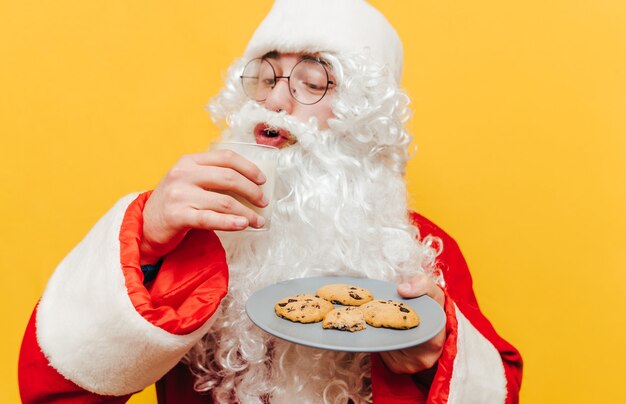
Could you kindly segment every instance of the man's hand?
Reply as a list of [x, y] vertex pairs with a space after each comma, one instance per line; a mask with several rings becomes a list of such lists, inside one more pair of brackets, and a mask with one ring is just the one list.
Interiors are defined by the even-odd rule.
[[[441, 332], [430, 340], [417, 346], [400, 350], [384, 352], [380, 353], [381, 358], [386, 365], [392, 372], [402, 374], [413, 374], [433, 367], [437, 362], [442, 352], [446, 336], [445, 327]], [[419, 275], [412, 278], [406, 283], [399, 285], [398, 292], [403, 298], [412, 298], [424, 295], [428, 295], [436, 301], [443, 307], [445, 300], [445, 293], [426, 275]]]
[[215, 150], [201, 153], [183, 156], [170, 170], [157, 186], [146, 203], [143, 213], [143, 236], [140, 248], [142, 264], [153, 263], [176, 247], [190, 229], [223, 230], [227, 231], [242, 230], [248, 226], [263, 227], [264, 219], [252, 210], [228, 194], [241, 196], [257, 207], [265, 207], [268, 203], [259, 186], [267, 180], [256, 165], [238, 154], [229, 150]]

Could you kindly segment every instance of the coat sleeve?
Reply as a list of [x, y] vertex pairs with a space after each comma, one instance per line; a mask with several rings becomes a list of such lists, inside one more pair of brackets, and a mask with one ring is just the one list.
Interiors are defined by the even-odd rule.
[[513, 404], [518, 403], [522, 372], [522, 359], [518, 351], [498, 334], [492, 325], [480, 310], [472, 285], [472, 279], [466, 262], [455, 240], [431, 222], [416, 214], [414, 218], [423, 234], [431, 234], [440, 238], [443, 244], [443, 250], [437, 265], [445, 281], [447, 328], [448, 337], [429, 394], [433, 402], [459, 403], [472, 402], [481, 402]]
[[522, 359], [518, 351], [510, 344], [499, 336], [491, 324], [480, 310], [472, 286], [472, 279], [465, 260], [456, 242], [442, 230], [425, 218], [414, 213], [410, 217], [418, 227], [422, 236], [431, 235], [440, 239], [444, 249], [438, 258], [437, 267], [446, 282], [443, 287], [446, 297], [444, 309], [447, 320], [445, 345], [430, 384], [424, 384], [423, 379], [412, 376], [392, 374], [377, 357], [372, 357], [372, 383], [375, 402], [396, 403], [492, 403], [515, 404], [519, 402], [519, 395], [522, 373]]
[[190, 231], [178, 247], [165, 257], [157, 278], [147, 286], [143, 284], [139, 253], [143, 224], [142, 211], [150, 193], [124, 197], [101, 219], [59, 265], [52, 276], [26, 330], [20, 354], [19, 373], [20, 392], [24, 403], [125, 402], [130, 395], [154, 383], [178, 363], [184, 354], [208, 331], [218, 307], [228, 288], [228, 272], [224, 251], [216, 235], [206, 231]]

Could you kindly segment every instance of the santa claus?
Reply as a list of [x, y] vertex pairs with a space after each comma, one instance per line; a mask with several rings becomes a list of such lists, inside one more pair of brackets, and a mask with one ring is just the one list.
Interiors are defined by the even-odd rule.
[[[224, 126], [223, 139], [279, 147], [276, 190], [271, 202], [259, 188], [267, 179], [259, 168], [238, 153], [215, 149], [181, 158], [153, 191], [128, 196], [119, 201], [61, 263], [52, 276], [27, 329], [20, 356], [20, 384], [23, 402], [125, 402], [130, 395], [156, 382], [159, 403], [280, 403], [295, 400], [308, 403], [380, 402], [385, 403], [517, 403], [523, 365], [518, 352], [497, 334], [477, 306], [467, 266], [454, 240], [427, 219], [408, 210], [403, 176], [411, 137], [403, 127], [408, 117], [408, 98], [399, 87], [402, 64], [402, 45], [394, 29], [378, 11], [362, 0], [278, 0], [249, 42], [244, 56], [231, 67], [224, 90], [208, 106], [214, 120]], [[376, 353], [350, 353], [311, 348], [280, 340], [256, 327], [246, 316], [244, 304], [254, 291], [282, 280], [335, 274], [397, 282], [399, 295], [409, 298], [427, 294], [442, 306], [448, 323], [432, 340], [405, 349]], [[274, 206], [270, 225], [254, 210], [239, 201], [243, 198], [256, 207]]]

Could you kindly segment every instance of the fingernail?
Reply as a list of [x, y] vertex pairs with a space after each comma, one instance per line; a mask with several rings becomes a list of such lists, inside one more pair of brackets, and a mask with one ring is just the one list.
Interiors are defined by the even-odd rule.
[[259, 227], [259, 228], [264, 226], [266, 222], [265, 218], [261, 216], [258, 216], [257, 221], [257, 227]]
[[257, 178], [257, 183], [265, 183], [267, 180], [266, 176], [261, 172], [259, 176]]
[[266, 198], [268, 197], [264, 195], [261, 201], [261, 203], [263, 206], [267, 206], [269, 203], [269, 198]]
[[234, 225], [238, 228], [243, 228], [247, 226], [248, 222], [246, 218], [242, 217], [236, 217], [234, 220]]
[[409, 292], [411, 289], [411, 285], [408, 283], [401, 283], [398, 288], [402, 291], [405, 292]]

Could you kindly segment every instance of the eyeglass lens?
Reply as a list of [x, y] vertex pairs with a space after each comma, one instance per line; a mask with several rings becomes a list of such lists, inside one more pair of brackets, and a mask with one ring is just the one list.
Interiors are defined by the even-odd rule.
[[287, 77], [290, 92], [297, 101], [303, 104], [313, 104], [321, 100], [327, 92], [329, 83], [328, 73], [322, 63], [314, 59], [302, 59], [293, 67], [289, 76], [285, 76], [277, 75], [275, 70], [271, 63], [266, 59], [253, 59], [247, 64], [241, 77], [244, 90], [249, 97], [257, 101], [264, 101], [267, 97], [272, 89], [276, 86], [277, 77]]

